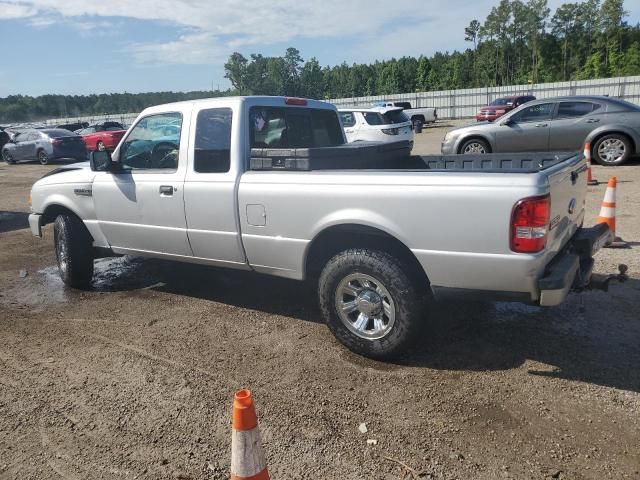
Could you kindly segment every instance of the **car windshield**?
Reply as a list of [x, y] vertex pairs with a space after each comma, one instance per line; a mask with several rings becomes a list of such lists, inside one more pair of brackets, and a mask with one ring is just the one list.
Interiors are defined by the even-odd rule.
[[502, 106], [511, 105], [513, 104], [513, 100], [512, 98], [508, 98], [504, 97], [506, 98], [499, 98], [490, 103], [489, 106]]
[[42, 130], [43, 133], [52, 138], [57, 138], [69, 136], [76, 136], [76, 134], [68, 130], [62, 129], [49, 129], [45, 130]]

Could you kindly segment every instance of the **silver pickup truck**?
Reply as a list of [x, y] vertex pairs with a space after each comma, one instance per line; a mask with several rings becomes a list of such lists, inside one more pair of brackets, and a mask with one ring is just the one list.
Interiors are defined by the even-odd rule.
[[506, 299], [548, 306], [560, 304], [572, 287], [585, 287], [591, 276], [594, 254], [611, 236], [605, 225], [583, 229], [587, 171], [582, 155], [535, 154], [439, 157], [400, 157], [391, 167], [372, 158], [387, 154], [374, 145], [346, 145], [336, 109], [325, 102], [284, 97], [246, 97], [201, 100], [151, 107], [141, 113], [113, 153], [94, 152], [89, 163], [72, 165], [48, 173], [33, 185], [30, 225], [34, 235], [42, 236], [42, 226], [53, 223], [55, 249], [60, 273], [66, 285], [82, 289], [91, 285], [94, 257], [128, 254], [246, 270], [295, 279], [317, 281], [320, 306], [329, 327], [340, 341], [358, 353], [374, 357], [389, 357], [403, 351], [421, 326], [428, 322], [430, 302], [449, 293], [467, 297], [481, 292], [489, 299]]

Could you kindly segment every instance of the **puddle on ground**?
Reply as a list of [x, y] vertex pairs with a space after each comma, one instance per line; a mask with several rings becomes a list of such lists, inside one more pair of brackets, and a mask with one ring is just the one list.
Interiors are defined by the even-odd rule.
[[[27, 275], [23, 278], [17, 278], [15, 286], [5, 290], [0, 297], [0, 303], [5, 305], [18, 306], [22, 305], [32, 307], [35, 311], [39, 311], [50, 305], [54, 305], [68, 302], [78, 295], [79, 291], [65, 286], [59, 274], [57, 266], [47, 266]], [[159, 284], [155, 270], [154, 262], [137, 257], [124, 257], [101, 258], [94, 262], [94, 277], [89, 292], [93, 291], [102, 292], [130, 290], [145, 288]]]

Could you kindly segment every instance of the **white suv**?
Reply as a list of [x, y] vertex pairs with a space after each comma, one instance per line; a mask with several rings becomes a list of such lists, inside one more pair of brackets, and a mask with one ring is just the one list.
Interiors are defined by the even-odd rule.
[[368, 108], [339, 109], [339, 114], [346, 136], [348, 142], [365, 141], [388, 142], [394, 142], [404, 140], [409, 141], [413, 146], [413, 134], [411, 121], [406, 115], [401, 108], [395, 107], [374, 107]]

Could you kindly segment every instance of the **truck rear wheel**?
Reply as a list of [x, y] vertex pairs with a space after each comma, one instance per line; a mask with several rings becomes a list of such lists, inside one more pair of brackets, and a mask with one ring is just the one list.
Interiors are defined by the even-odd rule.
[[322, 311], [329, 328], [337, 339], [351, 350], [365, 356], [375, 358], [389, 358], [398, 355], [414, 340], [421, 324], [422, 303], [415, 287], [405, 273], [406, 269], [402, 262], [390, 254], [364, 249], [350, 249], [337, 254], [324, 267], [319, 280], [319, 300]]
[[72, 288], [85, 289], [90, 285], [93, 276], [94, 262], [91, 237], [82, 221], [78, 218], [69, 214], [59, 214], [54, 223], [54, 243], [59, 272], [64, 283]]

